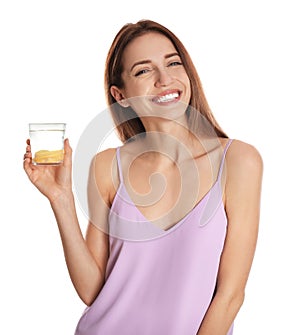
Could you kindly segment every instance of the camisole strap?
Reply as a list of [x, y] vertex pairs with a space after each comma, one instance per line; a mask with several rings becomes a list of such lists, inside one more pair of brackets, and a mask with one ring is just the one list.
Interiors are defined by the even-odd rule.
[[226, 153], [229, 147], [233, 140], [234, 139], [229, 139], [226, 144], [224, 149], [222, 159], [221, 161], [219, 170], [217, 180], [218, 182], [221, 179], [223, 168], [225, 161], [225, 159]]
[[120, 147], [117, 147], [116, 150], [116, 155], [117, 161], [118, 171], [120, 182], [121, 183], [123, 183], [123, 177], [121, 165], [120, 152]]

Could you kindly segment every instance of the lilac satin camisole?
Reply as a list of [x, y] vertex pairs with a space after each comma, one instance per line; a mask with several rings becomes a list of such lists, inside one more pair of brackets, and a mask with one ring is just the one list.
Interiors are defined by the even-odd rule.
[[[216, 181], [208, 192], [196, 206], [182, 219], [168, 230], [164, 230], [146, 220], [130, 198], [126, 190], [122, 173], [119, 146], [116, 150], [120, 183], [109, 214], [109, 233], [110, 252], [106, 272], [106, 278], [104, 286], [91, 306], [87, 307], [80, 319], [74, 335], [196, 335], [207, 310], [212, 300], [216, 285], [218, 270], [227, 230], [227, 219], [222, 200], [221, 178], [226, 152], [232, 140], [228, 140], [221, 161]], [[233, 325], [227, 334], [232, 335]]]

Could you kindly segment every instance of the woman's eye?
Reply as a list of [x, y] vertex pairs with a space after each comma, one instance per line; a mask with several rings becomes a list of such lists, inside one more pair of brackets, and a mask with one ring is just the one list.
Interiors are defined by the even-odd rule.
[[137, 77], [144, 74], [149, 72], [151, 70], [147, 69], [144, 69], [140, 70], [136, 73], [135, 74], [136, 78]]
[[177, 66], [182, 65], [182, 62], [180, 61], [174, 61], [170, 63], [168, 64], [170, 65], [167, 65], [172, 67], [173, 66]]

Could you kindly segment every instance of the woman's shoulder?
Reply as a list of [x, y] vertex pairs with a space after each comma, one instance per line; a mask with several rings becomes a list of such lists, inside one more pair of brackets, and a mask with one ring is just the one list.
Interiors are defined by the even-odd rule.
[[97, 153], [96, 152], [95, 159], [106, 160], [112, 160], [114, 158], [117, 148], [118, 147], [110, 147], [108, 148], [103, 150]]
[[[260, 153], [258, 149], [253, 145], [249, 143], [242, 141], [238, 139], [231, 139], [231, 140], [230, 148], [229, 146], [227, 157], [232, 160], [249, 159], [252, 161], [254, 160], [258, 160], [258, 161], [262, 160], [261, 154]], [[227, 139], [228, 142], [230, 139]]]
[[263, 160], [261, 155], [259, 151], [255, 146], [251, 144], [237, 139], [233, 139], [230, 145], [226, 154], [226, 162], [227, 168], [235, 173], [242, 170], [245, 172], [253, 172], [253, 170], [261, 171], [263, 166]]
[[120, 154], [120, 160], [122, 156], [122, 162], [127, 156], [131, 156], [136, 154], [136, 147], [134, 143], [128, 142], [115, 147], [110, 147], [99, 152], [95, 155], [94, 160], [97, 164], [98, 168], [101, 165], [103, 170], [104, 168], [104, 172], [116, 165], [117, 161], [117, 150], [119, 150]]
[[90, 172], [94, 177], [100, 191], [110, 196], [113, 192], [115, 188], [115, 184], [117, 176], [116, 167], [116, 148], [107, 148], [95, 154], [92, 161], [91, 166]]

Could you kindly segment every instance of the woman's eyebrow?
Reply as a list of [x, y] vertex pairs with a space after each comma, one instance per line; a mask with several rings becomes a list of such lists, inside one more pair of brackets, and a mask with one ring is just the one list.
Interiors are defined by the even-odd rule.
[[180, 55], [176, 52], [175, 52], [165, 55], [165, 59], [166, 59], [170, 58], [174, 56], [178, 56]]
[[[135, 66], [140, 65], [147, 64], [151, 63], [151, 60], [147, 59], [143, 60], [141, 60], [134, 63], [131, 68], [130, 71], [132, 71], [133, 70]], [[167, 54], [163, 57], [166, 59], [176, 56], [178, 56], [180, 55], [176, 52], [168, 54]]]
[[151, 60], [146, 60], [148, 59], [144, 60], [143, 60], [135, 62], [132, 66], [130, 70], [131, 71], [132, 71], [134, 67], [138, 65], [147, 64], [151, 63]]

